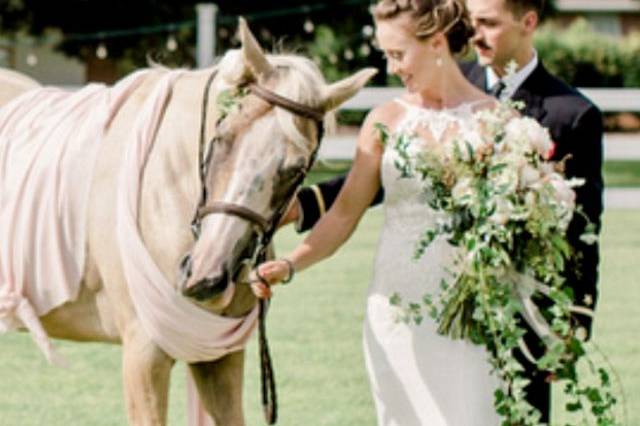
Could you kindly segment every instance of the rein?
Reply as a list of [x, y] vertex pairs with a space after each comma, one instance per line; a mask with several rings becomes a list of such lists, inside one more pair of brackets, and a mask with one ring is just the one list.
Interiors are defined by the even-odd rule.
[[[206, 133], [207, 109], [211, 85], [218, 71], [214, 70], [209, 76], [205, 86], [202, 107], [199, 146], [199, 170], [202, 192], [200, 201], [191, 224], [191, 228], [195, 238], [200, 236], [200, 225], [203, 218], [212, 214], [225, 214], [238, 217], [248, 222], [257, 228], [260, 235], [260, 240], [250, 260], [252, 268], [266, 260], [269, 245], [280, 221], [297, 189], [302, 183], [315, 161], [323, 134], [323, 127], [324, 111], [313, 108], [284, 97], [255, 83], [249, 85], [250, 93], [260, 98], [274, 107], [282, 108], [295, 115], [305, 118], [314, 120], [317, 127], [317, 137], [318, 141], [306, 167], [301, 168], [285, 199], [288, 201], [278, 208], [270, 220], [260, 214], [242, 205], [220, 201], [216, 201], [206, 205], [207, 194], [206, 185], [206, 177], [213, 144], [220, 139], [220, 135], [214, 136], [206, 147]], [[266, 331], [266, 318], [268, 302], [262, 298], [259, 302], [259, 348], [261, 364], [261, 384], [263, 411], [268, 424], [275, 424], [277, 420], [277, 401], [275, 380]], [[219, 119], [216, 125], [217, 129], [223, 119]]]

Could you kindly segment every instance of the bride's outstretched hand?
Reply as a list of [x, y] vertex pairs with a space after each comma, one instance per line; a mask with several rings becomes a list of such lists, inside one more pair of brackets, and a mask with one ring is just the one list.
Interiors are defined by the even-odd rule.
[[256, 297], [263, 299], [267, 299], [271, 297], [272, 293], [271, 286], [281, 283], [288, 283], [293, 276], [294, 271], [293, 266], [289, 260], [285, 259], [277, 259], [279, 260], [268, 261], [261, 264], [251, 273], [250, 280], [252, 290]]

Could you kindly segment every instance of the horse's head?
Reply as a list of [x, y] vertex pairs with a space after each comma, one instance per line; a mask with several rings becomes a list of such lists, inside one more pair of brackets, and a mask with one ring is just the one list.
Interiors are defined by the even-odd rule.
[[242, 47], [239, 51], [229, 52], [222, 60], [212, 86], [212, 96], [216, 101], [218, 121], [213, 138], [204, 155], [202, 179], [204, 190], [203, 198], [195, 220], [197, 240], [181, 264], [183, 294], [201, 301], [207, 300], [223, 292], [231, 280], [236, 279], [246, 264], [251, 262], [258, 251], [268, 244], [280, 218], [312, 163], [320, 141], [325, 116], [332, 118], [331, 111], [355, 94], [376, 71], [367, 69], [341, 81], [327, 85], [318, 69], [311, 61], [297, 56], [265, 55], [242, 19], [239, 30]]

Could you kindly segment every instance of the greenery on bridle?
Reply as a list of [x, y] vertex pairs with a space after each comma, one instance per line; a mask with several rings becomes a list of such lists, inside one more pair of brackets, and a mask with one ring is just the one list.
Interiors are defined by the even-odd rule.
[[[514, 354], [518, 350], [551, 380], [562, 382], [569, 400], [565, 408], [571, 412], [582, 412], [583, 422], [592, 417], [598, 426], [620, 425], [614, 412], [616, 403], [607, 369], [596, 366], [586, 353], [585, 343], [576, 336], [574, 313], [592, 315], [588, 309], [574, 306], [573, 292], [566, 284], [563, 275], [567, 262], [574, 254], [565, 233], [576, 211], [574, 187], [583, 183], [576, 180], [566, 180], [553, 164], [544, 159], [553, 145], [546, 130], [533, 119], [515, 116], [513, 103], [507, 102], [493, 109], [474, 113], [476, 133], [473, 137], [459, 132], [445, 142], [420, 140], [427, 145], [417, 153], [409, 148], [418, 135], [407, 132], [391, 133], [384, 125], [376, 124], [382, 142], [397, 153], [396, 166], [402, 178], [416, 178], [423, 184], [427, 204], [434, 210], [445, 213], [444, 218], [418, 236], [415, 257], [417, 261], [437, 238], [444, 238], [456, 248], [456, 259], [449, 271], [451, 279], [442, 281], [439, 295], [425, 294], [422, 301], [404, 301], [398, 293], [391, 295], [390, 303], [398, 307], [401, 320], [421, 324], [426, 314], [436, 321], [439, 333], [454, 339], [465, 339], [486, 348], [490, 363], [503, 385], [495, 391], [494, 405], [505, 426], [540, 426], [540, 412], [526, 401], [525, 388], [529, 382], [523, 365]], [[544, 355], [535, 359], [524, 342], [525, 322], [538, 336], [545, 346]], [[598, 384], [587, 384], [576, 368], [582, 358]], [[582, 239], [594, 241], [593, 226], [589, 225]], [[534, 300], [544, 299], [544, 310]]]
[[249, 92], [248, 87], [244, 86], [239, 87], [235, 87], [221, 91], [216, 98], [216, 106], [221, 120], [237, 109], [240, 102]]

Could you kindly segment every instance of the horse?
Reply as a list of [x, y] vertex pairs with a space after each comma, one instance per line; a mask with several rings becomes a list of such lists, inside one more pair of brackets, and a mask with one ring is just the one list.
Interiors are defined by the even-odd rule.
[[38, 82], [23, 74], [9, 69], [0, 69], [0, 108], [7, 103], [18, 96], [30, 90], [40, 87]]
[[[264, 53], [242, 18], [239, 23], [240, 49], [227, 52], [216, 66], [202, 70], [170, 70], [155, 66], [128, 78], [121, 94], [104, 97], [118, 107], [104, 117], [104, 129], [95, 148], [95, 164], [88, 172], [76, 160], [74, 173], [88, 173], [87, 186], [86, 215], [79, 231], [80, 261], [72, 264], [79, 277], [77, 287], [59, 304], [42, 313], [21, 294], [14, 292], [6, 312], [22, 313], [20, 328], [28, 327], [46, 353], [52, 351], [42, 340], [51, 337], [70, 340], [108, 342], [122, 345], [122, 377], [128, 422], [132, 425], [166, 425], [170, 371], [177, 360], [186, 362], [207, 413], [215, 425], [244, 426], [241, 391], [245, 344], [255, 325], [257, 301], [245, 281], [256, 258], [266, 252], [279, 220], [312, 162], [320, 142], [323, 125], [332, 122], [332, 111], [362, 88], [376, 71], [369, 68], [328, 85], [315, 64], [302, 56]], [[0, 267], [0, 300], [4, 278], [12, 276]], [[84, 123], [77, 123], [71, 134], [85, 131]], [[141, 126], [141, 117], [148, 117], [153, 126]], [[10, 234], [5, 244], [17, 244]], [[48, 244], [46, 239], [40, 242], [40, 251]], [[65, 227], [62, 236], [74, 235]], [[101, 94], [97, 89], [85, 97]], [[0, 144], [0, 165], [4, 155]]]

